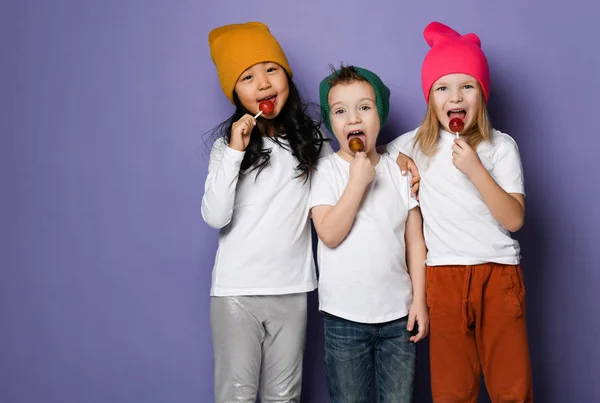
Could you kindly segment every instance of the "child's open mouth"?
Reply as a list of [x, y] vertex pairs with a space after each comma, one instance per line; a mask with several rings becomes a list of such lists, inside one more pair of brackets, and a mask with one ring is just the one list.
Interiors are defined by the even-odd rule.
[[276, 103], [277, 95], [270, 95], [266, 97], [258, 100], [258, 104], [259, 103], [266, 100], [274, 104]]
[[348, 143], [351, 139], [356, 137], [361, 139], [366, 149], [367, 142], [366, 141], [366, 136], [363, 131], [359, 130], [356, 130], [349, 133], [348, 132], [347, 139]]
[[458, 119], [464, 120], [466, 116], [466, 110], [462, 109], [453, 109], [449, 111], [448, 112], [447, 114], [450, 120], [451, 120], [455, 118], [460, 118]]

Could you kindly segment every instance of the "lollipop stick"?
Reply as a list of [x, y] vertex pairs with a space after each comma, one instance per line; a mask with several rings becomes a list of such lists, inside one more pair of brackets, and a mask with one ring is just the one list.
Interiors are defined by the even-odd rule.
[[449, 125], [450, 131], [455, 133], [456, 135], [456, 139], [459, 139], [459, 134], [464, 128], [464, 123], [461, 119], [457, 118], [454, 118], [450, 120]]
[[263, 112], [261, 109], [254, 117], [254, 119], [257, 119]]

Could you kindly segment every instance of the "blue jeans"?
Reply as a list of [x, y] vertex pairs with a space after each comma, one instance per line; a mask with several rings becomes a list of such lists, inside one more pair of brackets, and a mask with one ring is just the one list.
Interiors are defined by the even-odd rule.
[[375, 388], [376, 403], [399, 403], [412, 402], [416, 362], [416, 345], [409, 340], [411, 333], [407, 331], [407, 317], [389, 322], [377, 324], [366, 324], [349, 321], [323, 312], [324, 318], [325, 352], [325, 366], [328, 390], [332, 403], [370, 403], [371, 381], [374, 377]]

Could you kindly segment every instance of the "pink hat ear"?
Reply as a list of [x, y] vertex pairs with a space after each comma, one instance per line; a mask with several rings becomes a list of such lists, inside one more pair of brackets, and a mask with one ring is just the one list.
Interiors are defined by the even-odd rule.
[[473, 33], [470, 33], [463, 36], [462, 35], [462, 39], [466, 41], [474, 44], [480, 48], [481, 48], [481, 43], [480, 39], [477, 35]]
[[426, 40], [430, 47], [433, 47], [448, 40], [461, 37], [461, 35], [457, 32], [451, 28], [439, 22], [430, 22], [425, 29], [423, 34]]

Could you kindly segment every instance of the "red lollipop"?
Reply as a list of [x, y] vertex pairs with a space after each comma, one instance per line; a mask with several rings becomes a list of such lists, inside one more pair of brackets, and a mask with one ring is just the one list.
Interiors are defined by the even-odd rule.
[[269, 100], [264, 100], [259, 103], [259, 110], [265, 114], [269, 114], [273, 112], [274, 108], [274, 104]]
[[464, 128], [464, 122], [459, 118], [452, 118], [449, 123], [449, 127], [452, 132], [456, 133], [457, 139], [458, 137], [460, 132], [462, 132]]

